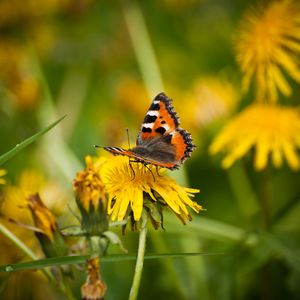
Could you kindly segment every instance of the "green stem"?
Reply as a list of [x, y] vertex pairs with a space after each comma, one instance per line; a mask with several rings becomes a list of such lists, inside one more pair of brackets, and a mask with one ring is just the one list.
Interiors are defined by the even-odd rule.
[[98, 255], [100, 255], [99, 242], [99, 237], [97, 236], [90, 236], [88, 237], [87, 237], [89, 245], [89, 251], [90, 257], [100, 256]]
[[269, 227], [270, 219], [269, 212], [270, 192], [270, 177], [269, 170], [267, 169], [263, 171], [262, 176], [262, 180], [260, 198], [261, 208], [262, 224], [264, 229], [267, 230]]
[[141, 227], [140, 233], [139, 236], [139, 241], [137, 257], [134, 276], [129, 296], [129, 300], [136, 300], [137, 298], [139, 288], [141, 280], [144, 258], [146, 244], [147, 226], [147, 217], [145, 217], [145, 221]]
[[[262, 222], [262, 226], [264, 230], [268, 230], [270, 222], [269, 223], [270, 218], [269, 214], [270, 192], [270, 176], [268, 168], [267, 168], [263, 171], [262, 175], [261, 188], [260, 194], [261, 212]], [[270, 264], [271, 263], [267, 262], [261, 267], [261, 288], [262, 298], [267, 300], [272, 299], [272, 297], [271, 288], [272, 284], [270, 280]]]

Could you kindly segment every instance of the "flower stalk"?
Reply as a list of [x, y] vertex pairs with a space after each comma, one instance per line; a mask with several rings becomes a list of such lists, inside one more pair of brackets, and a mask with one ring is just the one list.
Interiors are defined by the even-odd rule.
[[142, 273], [144, 260], [145, 250], [146, 246], [147, 226], [147, 220], [148, 218], [146, 213], [142, 215], [142, 217], [140, 230], [139, 239], [138, 250], [136, 263], [134, 276], [129, 296], [129, 300], [136, 300], [137, 298], [139, 288], [141, 280]]

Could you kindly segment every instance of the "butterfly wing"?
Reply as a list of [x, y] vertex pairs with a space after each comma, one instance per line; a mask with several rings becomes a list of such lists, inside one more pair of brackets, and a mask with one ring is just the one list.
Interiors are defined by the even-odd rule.
[[185, 159], [189, 157], [195, 147], [192, 142], [191, 135], [183, 129], [179, 128], [179, 119], [172, 105], [172, 100], [163, 93], [159, 93], [154, 99], [145, 117], [139, 133], [137, 137], [137, 147], [132, 149], [132, 152], [139, 156], [141, 151], [145, 152], [144, 157], [148, 159], [149, 163], [165, 167], [171, 169], [176, 169], [182, 164]]

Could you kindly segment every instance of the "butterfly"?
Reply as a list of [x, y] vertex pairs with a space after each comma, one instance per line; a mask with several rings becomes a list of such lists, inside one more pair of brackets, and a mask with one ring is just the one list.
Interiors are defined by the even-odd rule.
[[189, 157], [196, 146], [192, 142], [191, 134], [179, 127], [179, 119], [172, 105], [172, 101], [165, 93], [161, 93], [156, 96], [147, 112], [136, 140], [136, 147], [127, 150], [122, 148], [114, 147], [102, 147], [107, 151], [108, 151], [114, 155], [122, 155], [130, 158], [134, 161], [143, 163], [145, 165], [149, 164], [170, 169], [171, 170], [178, 169], [187, 158]]

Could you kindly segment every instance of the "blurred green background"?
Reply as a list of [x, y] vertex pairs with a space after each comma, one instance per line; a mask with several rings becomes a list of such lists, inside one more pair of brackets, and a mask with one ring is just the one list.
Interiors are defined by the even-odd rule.
[[[153, 97], [162, 91], [175, 100], [173, 104], [181, 119], [182, 126], [193, 134], [197, 148], [182, 170], [174, 175], [182, 184], [202, 190], [196, 199], [206, 210], [193, 217], [193, 221], [183, 227], [173, 215], [165, 215], [165, 230], [151, 231], [146, 252], [198, 252], [219, 254], [206, 256], [151, 260], [145, 262], [139, 299], [300, 299], [300, 237], [299, 172], [294, 172], [286, 167], [276, 170], [271, 167], [261, 172], [254, 172], [251, 153], [228, 170], [220, 169], [220, 157], [210, 157], [208, 148], [217, 133], [231, 116], [252, 100], [251, 94], [242, 97], [239, 88], [241, 75], [235, 59], [234, 46], [234, 35], [244, 12], [257, 1], [156, 0], [152, 1], [51, 0], [37, 1], [1, 0], [0, 8], [0, 153], [4, 153], [18, 143], [66, 113], [68, 117], [42, 139], [27, 148], [3, 166], [7, 170], [6, 185], [16, 187], [22, 185], [25, 190], [39, 175], [28, 175], [28, 169], [43, 176], [43, 186], [50, 184], [49, 192], [55, 195], [46, 204], [57, 214], [59, 224], [63, 226], [70, 223], [68, 205], [73, 206], [72, 180], [83, 167], [85, 155], [96, 155], [93, 144], [118, 146], [127, 145], [125, 128], [129, 128], [129, 133], [133, 144], [144, 115]], [[135, 262], [101, 263], [102, 276], [108, 287], [106, 299], [126, 299], [131, 285]], [[203, 120], [201, 113], [194, 122], [193, 107], [188, 106], [192, 98], [204, 97], [208, 94], [216, 97], [225, 94], [231, 99], [223, 115]], [[42, 299], [39, 292], [31, 292], [37, 287], [26, 283], [24, 276], [1, 274], [2, 299]], [[23, 256], [10, 250], [12, 246], [1, 236], [1, 264], [18, 262]], [[259, 199], [265, 192], [270, 196], [269, 214], [270, 224], [264, 226]], [[128, 231], [122, 240], [129, 253], [136, 253], [138, 234]], [[80, 287], [85, 279], [84, 270], [78, 270], [73, 283], [74, 292], [79, 299]], [[299, 105], [300, 86], [293, 83], [294, 94], [289, 100], [283, 99], [283, 103]], [[0, 212], [6, 219], [8, 210], [13, 218], [22, 219], [22, 208], [15, 206]], [[53, 299], [64, 299], [62, 295], [54, 293]], [[111, 252], [119, 253], [119, 249], [112, 245]], [[6, 192], [1, 194], [1, 204], [5, 201]], [[23, 240], [28, 239], [11, 226]], [[14, 290], [16, 286], [23, 292], [18, 294]], [[33, 241], [31, 247], [38, 247]]]

